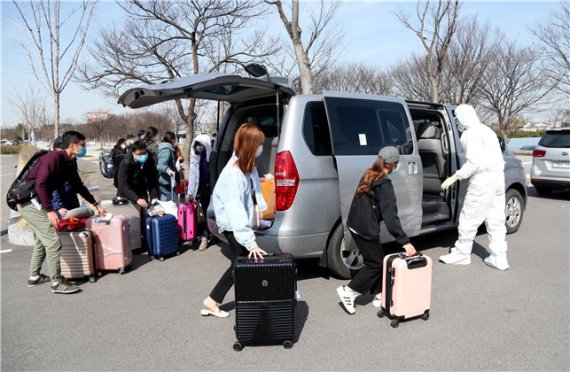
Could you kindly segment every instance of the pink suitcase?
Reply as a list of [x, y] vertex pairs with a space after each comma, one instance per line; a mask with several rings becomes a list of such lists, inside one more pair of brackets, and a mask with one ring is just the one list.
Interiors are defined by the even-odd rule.
[[183, 241], [188, 241], [194, 239], [196, 236], [196, 205], [193, 203], [188, 203], [184, 202], [179, 205], [178, 210], [178, 217], [177, 219], [179, 240]]
[[383, 262], [382, 307], [377, 315], [381, 318], [387, 316], [392, 319], [391, 326], [395, 328], [399, 326], [400, 321], [411, 318], [420, 317], [424, 320], [428, 321], [431, 302], [432, 270], [432, 262], [431, 258], [420, 253], [411, 257], [407, 257], [404, 253], [386, 255]]
[[119, 274], [124, 274], [127, 266], [131, 264], [132, 258], [129, 218], [124, 216], [113, 216], [110, 221], [106, 221], [103, 217], [92, 217], [87, 220], [86, 227], [93, 232], [96, 267], [98, 271], [113, 271], [118, 270]]

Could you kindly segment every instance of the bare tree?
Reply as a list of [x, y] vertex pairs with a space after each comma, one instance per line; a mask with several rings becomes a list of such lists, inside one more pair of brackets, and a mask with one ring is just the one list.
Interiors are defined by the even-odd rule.
[[[192, 74], [227, 71], [228, 66], [242, 65], [275, 53], [279, 46], [273, 40], [264, 38], [260, 31], [247, 39], [239, 32], [254, 19], [265, 12], [255, 0], [189, 0], [172, 2], [159, 0], [143, 1], [132, 0], [125, 3], [118, 3], [127, 14], [129, 20], [121, 27], [101, 30], [98, 38], [90, 49], [92, 59], [98, 62], [94, 65], [85, 64], [80, 67], [81, 80], [92, 88], [100, 88], [107, 94], [115, 96], [126, 86], [135, 82], [149, 84]], [[186, 125], [186, 134], [191, 141], [197, 114], [196, 100], [191, 98], [185, 107], [181, 100], [174, 100], [178, 114]]]
[[377, 68], [360, 63], [350, 63], [339, 66], [335, 66], [323, 72], [314, 79], [314, 92], [321, 92], [325, 90], [347, 91], [371, 94], [389, 95], [392, 91], [392, 83], [388, 74]]
[[390, 70], [389, 74], [393, 82], [395, 93], [409, 99], [421, 101], [430, 101], [432, 97], [432, 87], [427, 70], [427, 66], [424, 58], [414, 55], [406, 61], [401, 62]]
[[545, 71], [548, 77], [552, 79], [557, 88], [564, 93], [570, 94], [570, 2], [562, 1], [558, 9], [554, 11], [548, 20], [544, 23], [534, 28], [532, 31], [535, 36], [541, 42], [543, 50], [543, 55], [549, 62]]
[[[42, 126], [47, 124], [47, 117], [45, 101], [39, 89], [37, 90], [30, 86], [25, 93], [16, 92], [9, 98], [9, 102], [17, 109], [20, 121], [26, 128], [28, 134], [30, 139], [34, 137], [34, 132]], [[24, 135], [22, 133], [22, 139], [24, 139]]]
[[414, 32], [419, 38], [426, 52], [425, 59], [426, 69], [431, 85], [431, 100], [434, 102], [440, 102], [440, 84], [442, 72], [446, 63], [447, 59], [448, 50], [457, 27], [459, 13], [461, 6], [460, 2], [456, 0], [454, 1], [438, 0], [434, 3], [428, 0], [424, 2], [418, 1], [416, 8], [416, 13], [418, 24], [414, 25], [410, 19], [410, 16], [403, 11], [399, 11], [397, 14], [398, 19], [403, 23], [405, 27]]
[[551, 91], [552, 87], [548, 87], [544, 79], [537, 53], [531, 49], [517, 47], [514, 42], [504, 42], [495, 52], [483, 77], [481, 105], [495, 114], [499, 128], [505, 140], [512, 121], [524, 111], [531, 108]]
[[503, 37], [497, 30], [493, 30], [488, 24], [482, 26], [476, 17], [460, 21], [449, 48], [447, 62], [444, 67], [441, 96], [444, 102], [456, 104], [466, 103], [471, 104], [477, 104], [481, 98], [481, 87], [484, 75], [492, 60], [492, 56]]
[[[60, 119], [60, 96], [74, 75], [80, 54], [85, 43], [96, 2], [84, 0], [67, 14], [62, 14], [60, 0], [46, 1], [36, 1], [30, 0], [28, 12], [24, 11], [24, 4], [13, 1], [32, 40], [32, 47], [22, 42], [22, 48], [27, 55], [34, 75], [46, 88], [53, 97], [54, 107], [54, 117], [55, 123], [54, 136], [58, 138]], [[71, 30], [71, 38], [67, 40], [62, 40], [61, 33], [65, 26]]]
[[299, 81], [302, 94], [312, 94], [314, 91], [313, 83], [314, 77], [327, 68], [335, 52], [342, 42], [342, 38], [338, 27], [334, 31], [332, 22], [340, 4], [338, 1], [332, 1], [320, 0], [320, 2], [311, 14], [311, 21], [308, 30], [310, 33], [308, 39], [303, 39], [303, 33], [300, 20], [299, 0], [291, 0], [290, 18], [286, 13], [285, 8], [281, 0], [265, 0], [266, 3], [276, 8], [279, 16], [292, 43], [296, 63], [299, 73]]

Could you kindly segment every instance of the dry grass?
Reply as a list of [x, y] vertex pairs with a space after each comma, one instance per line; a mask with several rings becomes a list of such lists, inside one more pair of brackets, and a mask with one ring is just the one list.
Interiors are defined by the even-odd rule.
[[31, 158], [38, 150], [39, 149], [35, 147], [28, 144], [22, 144], [24, 145], [20, 145], [18, 171], [19, 172], [23, 167]]
[[4, 145], [0, 146], [0, 154], [5, 155], [9, 155], [18, 154], [20, 151], [20, 145]]

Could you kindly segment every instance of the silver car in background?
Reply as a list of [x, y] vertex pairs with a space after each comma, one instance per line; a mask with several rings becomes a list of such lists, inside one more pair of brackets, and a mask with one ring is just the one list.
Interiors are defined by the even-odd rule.
[[[356, 186], [367, 168], [373, 163], [380, 148], [387, 145], [396, 146], [400, 152], [400, 170], [392, 179], [396, 193], [400, 220], [407, 235], [414, 236], [455, 228], [466, 191], [467, 182], [459, 182], [446, 192], [442, 192], [441, 183], [461, 166], [465, 159], [458, 130], [453, 119], [453, 107], [430, 103], [406, 101], [402, 98], [342, 92], [327, 92], [316, 95], [296, 95], [284, 78], [261, 79], [221, 74], [201, 74], [159, 84], [148, 85], [128, 90], [119, 98], [119, 103], [133, 108], [142, 107], [177, 98], [197, 98], [228, 102], [230, 106], [221, 121], [210, 162], [210, 171], [213, 185], [232, 154], [234, 134], [242, 123], [249, 122], [259, 126], [265, 135], [264, 150], [256, 165], [260, 174], [274, 174], [277, 213], [269, 228], [256, 232], [258, 244], [267, 251], [292, 253], [296, 258], [320, 258], [320, 264], [329, 268], [336, 276], [346, 278], [363, 265], [363, 259], [346, 228], [346, 221]], [[520, 160], [505, 152], [507, 230], [510, 234], [520, 227], [526, 199], [525, 175]], [[212, 206], [208, 210], [208, 222], [211, 229], [221, 240]], [[386, 242], [394, 240], [382, 226], [381, 241]]]
[[547, 130], [540, 140], [537, 147], [533, 150], [533, 161], [531, 169], [531, 182], [539, 194], [544, 195], [550, 194], [553, 190], [570, 188], [570, 128]]

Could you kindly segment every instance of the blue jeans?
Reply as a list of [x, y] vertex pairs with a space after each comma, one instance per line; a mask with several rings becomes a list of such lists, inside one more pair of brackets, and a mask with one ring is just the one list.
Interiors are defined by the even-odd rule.
[[170, 186], [167, 186], [159, 185], [159, 192], [160, 200], [163, 201], [173, 201], [172, 197], [175, 193], [175, 191], [170, 189]]

